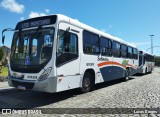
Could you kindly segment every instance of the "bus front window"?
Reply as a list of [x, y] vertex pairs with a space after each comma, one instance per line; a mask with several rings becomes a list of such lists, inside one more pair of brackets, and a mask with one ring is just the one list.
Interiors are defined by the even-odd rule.
[[11, 64], [16, 65], [24, 65], [31, 66], [40, 65], [46, 63], [51, 59], [53, 47], [54, 32], [54, 28], [50, 28], [52, 27], [48, 28], [41, 28], [41, 29], [37, 31], [36, 29], [29, 30], [25, 30], [21, 32], [21, 36], [19, 36], [18, 32], [15, 32], [14, 36], [13, 37], [11, 52]]

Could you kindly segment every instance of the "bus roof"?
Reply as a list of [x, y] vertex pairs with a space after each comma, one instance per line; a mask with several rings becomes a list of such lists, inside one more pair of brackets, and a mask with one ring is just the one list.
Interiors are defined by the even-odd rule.
[[28, 19], [22, 21], [17, 24], [16, 28], [17, 30], [20, 26], [19, 27], [20, 23], [21, 23], [31, 20], [31, 21], [40, 18], [40, 19], [43, 18], [47, 17], [51, 18], [52, 22], [55, 22], [54, 20], [56, 16], [57, 21], [58, 20], [59, 21], [63, 21], [74, 25], [85, 30], [92, 32], [99, 35], [100, 36], [102, 36], [113, 40], [124, 44], [130, 46], [134, 48], [138, 48], [136, 46], [121, 39], [117, 37], [111, 35], [107, 33], [101, 31], [85, 24], [80, 22], [76, 19], [73, 19], [67, 16], [60, 14], [54, 14], [56, 15], [52, 14], [54, 15], [43, 16], [34, 18]]
[[154, 55], [144, 50], [138, 50], [140, 51], [144, 53], [144, 54], [148, 54], [149, 55], [154, 56]]
[[101, 31], [92, 27], [80, 22], [76, 19], [73, 19], [64, 15], [58, 14], [57, 15], [58, 19], [62, 21], [69, 21], [67, 22], [77, 26], [78, 27], [79, 27], [86, 30], [97, 34], [104, 37], [111, 39], [115, 41], [117, 41], [121, 43], [125, 44], [132, 47], [137, 48], [136, 46], [123, 40], [119, 38], [109, 34]]

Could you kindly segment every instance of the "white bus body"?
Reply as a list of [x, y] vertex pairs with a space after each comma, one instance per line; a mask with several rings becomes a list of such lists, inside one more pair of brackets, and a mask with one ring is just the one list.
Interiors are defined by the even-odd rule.
[[154, 69], [155, 64], [154, 59], [154, 55], [151, 54], [144, 51], [139, 51], [139, 68], [138, 73], [144, 74], [151, 73]]
[[31, 90], [54, 93], [52, 92], [58, 92], [75, 88], [81, 88], [84, 93], [90, 91], [93, 85], [99, 83], [112, 80], [126, 77], [133, 74], [137, 73], [138, 63], [138, 51], [136, 47], [118, 38], [105, 33], [95, 29], [80, 22], [63, 15], [58, 14], [54, 15], [41, 17], [25, 20], [18, 23], [15, 29], [15, 33], [13, 37], [11, 53], [9, 65], [9, 76], [8, 81], [10, 86], [15, 87], [21, 89]]

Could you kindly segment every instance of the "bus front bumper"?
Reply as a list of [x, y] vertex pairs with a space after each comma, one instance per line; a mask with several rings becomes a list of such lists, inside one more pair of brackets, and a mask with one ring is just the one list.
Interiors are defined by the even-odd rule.
[[57, 88], [56, 85], [57, 87], [57, 77], [53, 77], [49, 78], [46, 78], [48, 79], [41, 81], [39, 81], [35, 80], [37, 81], [29, 80], [21, 80], [13, 78], [8, 78], [8, 83], [11, 87], [15, 87], [19, 89], [26, 90], [31, 90], [43, 92], [53, 93], [56, 92]]

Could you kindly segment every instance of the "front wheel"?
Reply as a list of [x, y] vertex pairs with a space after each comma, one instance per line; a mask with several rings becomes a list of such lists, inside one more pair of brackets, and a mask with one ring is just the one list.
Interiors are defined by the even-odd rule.
[[82, 83], [81, 92], [84, 93], [91, 91], [92, 87], [93, 83], [92, 85], [91, 75], [89, 73], [85, 73], [83, 78]]
[[151, 74], [152, 72], [152, 67], [150, 72]]
[[147, 73], [147, 67], [145, 70], [145, 76]]

